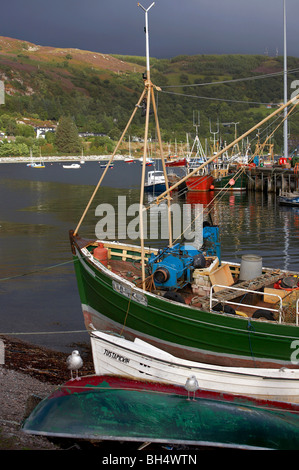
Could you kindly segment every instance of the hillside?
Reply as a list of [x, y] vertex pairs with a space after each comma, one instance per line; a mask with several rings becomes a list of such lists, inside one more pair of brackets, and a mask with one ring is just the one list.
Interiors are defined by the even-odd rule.
[[[8, 134], [25, 138], [34, 137], [34, 132], [26, 130], [17, 123], [22, 122], [32, 125], [55, 125], [62, 115], [72, 115], [79, 131], [107, 134], [111, 139], [118, 139], [131, 114], [143, 88], [142, 74], [145, 70], [145, 59], [141, 57], [116, 56], [75, 49], [63, 49], [41, 46], [12, 38], [0, 37], [0, 78], [5, 84], [5, 104], [0, 106], [0, 129]], [[161, 131], [164, 142], [186, 142], [186, 133], [195, 133], [193, 115], [200, 111], [199, 134], [203, 143], [210, 140], [212, 133], [218, 130], [222, 140], [229, 142], [234, 138], [235, 126], [222, 126], [228, 122], [238, 122], [237, 131], [239, 135], [272, 111], [266, 103], [273, 103], [272, 108], [282, 101], [283, 95], [282, 57], [230, 55], [212, 56], [198, 55], [194, 56], [180, 56], [170, 59], [151, 59], [151, 79], [163, 89], [157, 96]], [[299, 119], [295, 113], [290, 120], [291, 146], [299, 140]], [[144, 120], [138, 112], [129, 133], [142, 137]], [[299, 70], [299, 59], [289, 57], [288, 70]], [[276, 152], [281, 150], [282, 132], [280, 128], [275, 135]], [[275, 74], [264, 79], [247, 80], [248, 77], [260, 76], [265, 74]], [[53, 150], [56, 144], [49, 137], [48, 150]], [[296, 72], [289, 74], [289, 84], [296, 79]], [[155, 138], [154, 126], [152, 121], [150, 131]], [[221, 81], [221, 84], [211, 85], [214, 81]]]

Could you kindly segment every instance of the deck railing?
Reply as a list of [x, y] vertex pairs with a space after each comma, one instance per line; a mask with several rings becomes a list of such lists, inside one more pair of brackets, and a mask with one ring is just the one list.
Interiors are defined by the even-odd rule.
[[[279, 298], [280, 307], [278, 309], [259, 306], [255, 305], [233, 302], [230, 300], [224, 300], [213, 297], [213, 289], [216, 287], [227, 289], [227, 286], [217, 284], [213, 284], [210, 289], [210, 310], [212, 310], [212, 305], [213, 301], [218, 302], [239, 306], [253, 308], [262, 310], [266, 310], [276, 312], [279, 314], [279, 318], [278, 322], [281, 323], [282, 321], [282, 299], [279, 295], [275, 294], [267, 294], [267, 296], [271, 296]], [[230, 286], [229, 289], [231, 289], [242, 292], [256, 294], [263, 296], [265, 295], [264, 292], [255, 291], [251, 290], [234, 287]], [[297, 314], [299, 306], [297, 300]], [[214, 293], [215, 296], [218, 293]], [[296, 318], [298, 318], [298, 314]]]

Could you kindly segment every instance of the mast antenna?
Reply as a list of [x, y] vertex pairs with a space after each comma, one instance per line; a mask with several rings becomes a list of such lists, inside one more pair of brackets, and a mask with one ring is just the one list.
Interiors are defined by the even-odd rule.
[[149, 81], [150, 77], [150, 69], [149, 50], [149, 41], [148, 22], [148, 12], [155, 4], [155, 2], [153, 2], [147, 9], [143, 7], [139, 2], [138, 5], [138, 6], [142, 8], [144, 10], [145, 14], [145, 25], [146, 45], [146, 62], [147, 78]]
[[[287, 102], [287, 42], [286, 21], [286, 0], [284, 0], [283, 3], [284, 37], [284, 104], [288, 103]], [[285, 107], [284, 112], [284, 131], [283, 129], [284, 135], [284, 157], [288, 159], [288, 122], [287, 118], [288, 112], [287, 107]]]

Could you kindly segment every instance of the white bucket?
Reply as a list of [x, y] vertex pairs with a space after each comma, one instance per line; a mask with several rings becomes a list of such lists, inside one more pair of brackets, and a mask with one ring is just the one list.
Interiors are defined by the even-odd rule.
[[256, 255], [250, 254], [242, 256], [240, 269], [239, 280], [240, 280], [244, 281], [253, 279], [261, 275], [262, 273], [262, 257]]

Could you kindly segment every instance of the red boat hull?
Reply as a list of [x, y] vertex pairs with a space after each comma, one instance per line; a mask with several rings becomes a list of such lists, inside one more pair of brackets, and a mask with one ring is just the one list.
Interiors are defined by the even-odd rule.
[[189, 178], [186, 182], [187, 187], [189, 191], [209, 191], [214, 188], [210, 188], [213, 184], [213, 177], [210, 175], [203, 175], [199, 176], [193, 176]]
[[186, 158], [181, 159], [172, 161], [166, 162], [166, 166], [169, 167], [178, 167], [185, 166], [186, 164]]

